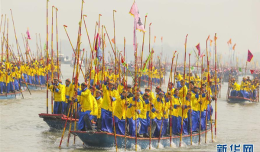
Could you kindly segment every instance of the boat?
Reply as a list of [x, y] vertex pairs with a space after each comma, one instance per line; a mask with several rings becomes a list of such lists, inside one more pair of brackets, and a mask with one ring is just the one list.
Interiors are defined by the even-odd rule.
[[[46, 85], [45, 84], [43, 85], [37, 84], [33, 84], [27, 83], [28, 88], [31, 90], [41, 90], [46, 89]], [[26, 85], [23, 81], [22, 83], [22, 86], [26, 89], [27, 89]]]
[[0, 94], [0, 99], [14, 99], [18, 97], [16, 96], [19, 96], [23, 93], [19, 91], [14, 91], [16, 92], [9, 93], [5, 94], [7, 93]]
[[249, 101], [253, 102], [253, 100], [249, 98], [234, 96], [228, 96], [228, 102], [237, 103], [239, 103]]
[[[68, 116], [61, 114], [50, 114], [42, 113], [38, 115], [40, 116], [38, 117], [43, 118], [43, 119], [48, 125], [51, 129], [62, 130], [64, 127], [66, 120], [68, 119], [67, 124], [66, 126], [66, 130], [67, 128], [68, 130], [70, 125], [69, 125], [71, 121], [73, 122], [71, 126], [71, 130], [74, 130], [74, 125], [75, 119], [73, 117], [72, 120], [69, 116], [69, 118], [66, 117]], [[79, 120], [77, 119], [75, 120], [77, 121]]]
[[[71, 131], [71, 133], [79, 137], [84, 144], [84, 145], [95, 148], [111, 148], [115, 146], [115, 138], [113, 133], [101, 132], [97, 132], [77, 131]], [[134, 149], [135, 141], [135, 137], [126, 136], [126, 146], [125, 143], [125, 136], [123, 135], [116, 135], [118, 149], [119, 148]], [[138, 146], [142, 149], [148, 149], [149, 147], [149, 138], [139, 138], [138, 136], [137, 140]], [[170, 147], [170, 141], [170, 137], [162, 137], [160, 140], [160, 144], [164, 147]], [[172, 143], [176, 144], [174, 145], [179, 145], [180, 141], [180, 136], [174, 135], [171, 137], [172, 139]], [[183, 135], [182, 138], [182, 143], [183, 141], [186, 145], [190, 145], [190, 135]], [[192, 134], [192, 142], [194, 143], [198, 143], [199, 141], [199, 133], [194, 133], [196, 134]], [[153, 147], [157, 147], [158, 145], [158, 138], [151, 138], [151, 146]], [[201, 133], [201, 137], [204, 137], [206, 132], [210, 132], [210, 126], [208, 126], [206, 131], [202, 131]]]

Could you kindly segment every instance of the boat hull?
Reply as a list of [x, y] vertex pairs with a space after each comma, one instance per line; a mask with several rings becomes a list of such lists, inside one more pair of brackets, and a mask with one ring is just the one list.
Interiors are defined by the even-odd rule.
[[228, 102], [237, 103], [238, 103], [249, 101], [253, 101], [251, 99], [242, 97], [229, 96], [228, 98]]
[[[35, 86], [35, 84], [31, 84], [27, 83], [28, 88], [31, 90], [42, 90], [46, 89], [46, 86], [44, 85], [40, 85], [36, 84]], [[23, 83], [22, 84], [25, 89], [27, 89], [26, 85], [27, 84]]]
[[6, 93], [0, 94], [0, 99], [15, 99], [16, 97], [21, 95], [21, 92], [16, 91], [15, 93], [11, 93], [5, 94]]
[[[85, 145], [92, 147], [99, 148], [110, 148], [115, 147], [114, 137], [113, 133], [98, 132], [90, 133], [92, 132], [80, 131], [71, 131], [72, 134], [76, 135], [83, 141]], [[118, 148], [121, 148], [134, 149], [135, 141], [135, 137], [131, 137], [127, 136], [126, 139], [126, 145], [125, 143], [125, 139], [124, 135], [117, 135], [117, 144]], [[142, 149], [148, 149], [149, 147], [149, 138], [137, 138], [137, 142], [139, 147]], [[170, 147], [170, 137], [165, 137], [161, 138], [160, 143], [163, 147]], [[190, 145], [190, 135], [183, 135], [182, 138], [182, 142], [183, 142], [188, 145]], [[180, 141], [180, 136], [172, 136], [172, 141], [175, 145], [179, 145]], [[152, 147], [157, 147], [158, 145], [158, 138], [153, 138], [152, 137], [151, 142]], [[193, 134], [192, 141], [194, 143], [198, 143], [199, 139], [199, 134], [197, 133], [198, 134]], [[201, 137], [204, 136], [206, 131], [202, 131], [201, 133]], [[209, 126], [206, 132], [210, 131]]]
[[[67, 117], [65, 115], [61, 114], [48, 114], [42, 113], [38, 115], [40, 116], [38, 117], [43, 118], [43, 119], [48, 125], [51, 129], [62, 130], [63, 130], [65, 123], [67, 119]], [[71, 125], [71, 130], [74, 130], [74, 125], [75, 119], [72, 119], [72, 121], [69, 117], [66, 125], [66, 129], [69, 129], [70, 125], [70, 122], [72, 122]], [[75, 120], [78, 121], [78, 119]]]

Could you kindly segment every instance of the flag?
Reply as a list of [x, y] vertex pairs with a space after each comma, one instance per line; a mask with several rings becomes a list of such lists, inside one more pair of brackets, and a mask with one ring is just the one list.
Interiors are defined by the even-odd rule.
[[30, 35], [28, 27], [26, 33], [27, 35], [27, 37], [30, 41], [30, 38], [31, 40]]
[[250, 70], [251, 74], [254, 74], [255, 70]]
[[198, 56], [200, 56], [200, 44], [199, 42], [196, 46], [196, 47], [198, 51]]
[[239, 66], [239, 71], [242, 72], [242, 68], [240, 67]]
[[99, 42], [99, 34], [98, 32], [96, 37], [95, 44], [95, 51], [97, 51], [100, 43]]
[[233, 49], [235, 52], [236, 43], [233, 45]]
[[144, 65], [142, 71], [143, 72], [145, 72], [147, 68], [147, 65], [149, 61], [151, 58], [151, 56], [154, 52], [154, 50], [152, 50], [149, 55], [147, 59], [145, 60]]
[[114, 45], [115, 43], [115, 41], [113, 37], [111, 40]]
[[136, 25], [136, 29], [140, 31], [145, 32], [144, 25], [143, 25], [140, 17], [138, 8], [135, 2], [134, 2], [131, 8], [129, 13], [134, 16], [134, 18]]
[[229, 45], [232, 43], [231, 39], [226, 43]]
[[251, 61], [253, 57], [253, 54], [249, 51], [251, 50], [248, 50], [248, 54], [247, 61], [250, 62], [251, 62]]

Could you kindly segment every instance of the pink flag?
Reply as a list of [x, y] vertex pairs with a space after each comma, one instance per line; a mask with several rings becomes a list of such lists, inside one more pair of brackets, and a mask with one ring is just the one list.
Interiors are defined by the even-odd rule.
[[136, 25], [136, 29], [141, 31], [144, 32], [145, 32], [144, 25], [143, 25], [140, 17], [138, 8], [135, 2], [134, 2], [131, 8], [129, 13], [134, 16], [135, 21]]
[[29, 29], [27, 29], [26, 34], [27, 34], [27, 38], [30, 40], [31, 39], [30, 36]]
[[198, 56], [200, 56], [200, 44], [199, 42], [196, 46], [196, 47], [198, 51]]

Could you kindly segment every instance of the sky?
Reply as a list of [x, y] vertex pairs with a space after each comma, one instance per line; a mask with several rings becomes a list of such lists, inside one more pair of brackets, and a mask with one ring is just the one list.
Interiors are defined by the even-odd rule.
[[[227, 42], [231, 37], [233, 46], [236, 43], [235, 55], [238, 56], [240, 64], [245, 63], [248, 49], [254, 54], [253, 61], [260, 61], [260, 1], [258, 0], [165, 0], [136, 0], [136, 1], [143, 24], [146, 13], [147, 16], [144, 54], [148, 55], [149, 33], [149, 24], [152, 23], [151, 28], [151, 46], [155, 46], [155, 53], [158, 54], [163, 50], [163, 56], [170, 58], [172, 57], [173, 51], [177, 50], [180, 55], [184, 55], [184, 45], [186, 33], [188, 34], [187, 47], [187, 53], [191, 52], [193, 57], [195, 57], [193, 50], [199, 42], [201, 45], [201, 51], [205, 50], [208, 34], [213, 41], [215, 33], [217, 33], [217, 52], [223, 56], [223, 60], [230, 60], [229, 54], [234, 50], [230, 51]], [[134, 21], [129, 12], [134, 0], [85, 0], [83, 10], [83, 14], [87, 14], [86, 22], [91, 41], [93, 41], [95, 28], [95, 23], [98, 19], [99, 14], [101, 14], [100, 23], [106, 27], [106, 28], [111, 39], [114, 35], [113, 26], [113, 10], [117, 11], [115, 14], [116, 40], [119, 51], [123, 50], [124, 36], [126, 39], [126, 49], [129, 60], [133, 58], [133, 35]], [[32, 38], [29, 43], [33, 51], [36, 49], [36, 33], [41, 33], [42, 48], [46, 40], [46, 0], [0, 0], [1, 14], [6, 14], [9, 19], [9, 38], [11, 43], [15, 45], [15, 39], [11, 17], [10, 9], [12, 9], [17, 35], [20, 46], [23, 46], [21, 33], [25, 33], [28, 27]], [[51, 20], [52, 6], [58, 7], [58, 38], [62, 43], [62, 50], [64, 54], [72, 55], [72, 51], [68, 39], [64, 30], [63, 25], [67, 25], [68, 32], [74, 46], [76, 45], [78, 26], [80, 20], [81, 0], [49, 0], [49, 43], [51, 39]], [[82, 28], [82, 46], [89, 52], [88, 39], [84, 28]], [[137, 37], [137, 43], [141, 46], [143, 33], [138, 32]], [[106, 50], [111, 50], [108, 41]], [[157, 36], [155, 44], [153, 42], [154, 36]], [[54, 26], [56, 26], [56, 21], [54, 17]], [[161, 37], [163, 37], [163, 43], [161, 43]], [[56, 37], [54, 33], [54, 41]]]

